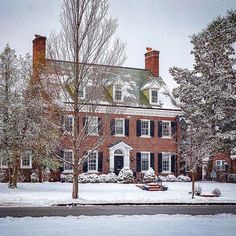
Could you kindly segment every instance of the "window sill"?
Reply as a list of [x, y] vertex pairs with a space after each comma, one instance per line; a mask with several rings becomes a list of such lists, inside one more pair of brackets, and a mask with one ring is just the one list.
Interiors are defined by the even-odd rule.
[[32, 169], [32, 166], [20, 166], [20, 169]]
[[98, 174], [100, 172], [93, 170], [95, 171], [90, 170], [92, 171], [87, 171], [88, 174]]
[[139, 137], [144, 138], [151, 138], [151, 136], [149, 135], [142, 135]]
[[99, 134], [95, 133], [91, 133], [87, 135], [91, 136], [99, 136]]
[[170, 136], [163, 136], [160, 138], [165, 139], [172, 139], [172, 137]]
[[7, 169], [9, 167], [4, 165], [2, 166], [0, 166], [0, 169]]
[[115, 137], [126, 137], [126, 135], [122, 134], [114, 134]]
[[69, 174], [74, 172], [71, 170], [64, 170], [62, 173]]
[[162, 171], [161, 174], [171, 174], [173, 172], [169, 171]]

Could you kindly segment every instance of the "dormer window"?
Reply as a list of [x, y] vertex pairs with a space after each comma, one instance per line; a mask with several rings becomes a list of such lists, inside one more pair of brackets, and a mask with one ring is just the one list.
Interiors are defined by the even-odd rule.
[[150, 89], [150, 103], [153, 104], [158, 104], [158, 90], [156, 89]]
[[123, 101], [122, 90], [122, 86], [120, 85], [116, 85], [114, 86], [113, 97], [114, 101], [121, 102]]

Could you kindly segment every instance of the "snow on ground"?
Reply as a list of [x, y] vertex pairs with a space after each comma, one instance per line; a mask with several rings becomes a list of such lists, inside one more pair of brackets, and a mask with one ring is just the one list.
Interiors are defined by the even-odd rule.
[[29, 217], [21, 218], [0, 218], [0, 232], [1, 236], [13, 236], [17, 235], [32, 236], [49, 236], [53, 235], [62, 236], [66, 235], [68, 236], [81, 235], [92, 236], [97, 235], [132, 236], [130, 235], [139, 236], [143, 235], [182, 236], [188, 235], [195, 236], [203, 235], [212, 236], [231, 236], [235, 235], [236, 227], [236, 215], [222, 214], [223, 215], [207, 216], [168, 215], [156, 215], [150, 216], [146, 215], [136, 216], [107, 216], [87, 217], [83, 216], [79, 217], [51, 217], [33, 218]]
[[236, 203], [236, 184], [212, 182], [197, 182], [196, 185], [201, 185], [203, 194], [208, 194], [216, 187], [220, 188], [222, 196], [220, 197], [204, 197], [196, 196], [195, 199], [191, 199], [191, 194], [187, 193], [191, 191], [191, 182], [170, 182], [162, 183], [168, 187], [168, 191], [159, 192], [151, 192], [142, 190], [134, 184], [113, 184], [109, 183], [101, 184], [79, 184], [79, 193], [80, 197], [79, 200], [73, 201], [71, 195], [72, 183], [52, 183], [46, 182], [44, 183], [21, 183], [18, 185], [18, 189], [8, 189], [7, 184], [0, 183], [0, 206], [46, 206], [61, 203], [69, 203], [76, 202], [89, 204], [94, 203], [163, 203], [167, 202], [180, 203], [189, 203], [222, 202], [227, 203], [232, 202]]

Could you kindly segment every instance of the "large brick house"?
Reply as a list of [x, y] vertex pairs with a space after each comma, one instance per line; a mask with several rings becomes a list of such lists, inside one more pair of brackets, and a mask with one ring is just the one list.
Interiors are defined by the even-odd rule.
[[[179, 172], [179, 166], [177, 151], [177, 128], [176, 117], [183, 113], [180, 109], [176, 107], [175, 103], [168, 90], [164, 81], [159, 75], [159, 52], [148, 48], [145, 54], [145, 69], [124, 67], [115, 67], [117, 73], [123, 75], [112, 77], [106, 92], [110, 94], [109, 99], [102, 100], [100, 112], [90, 114], [89, 119], [93, 119], [92, 126], [87, 129], [93, 128], [95, 130], [88, 142], [83, 145], [82, 152], [89, 152], [89, 146], [88, 144], [95, 141], [100, 132], [106, 133], [107, 137], [101, 146], [96, 150], [90, 153], [88, 159], [81, 168], [79, 172], [98, 173], [104, 173], [115, 172], [117, 175], [123, 167], [130, 167], [138, 179], [150, 166], [154, 169], [157, 175], [173, 173], [177, 175]], [[38, 35], [33, 41], [33, 55], [34, 65], [38, 59], [48, 66], [53, 63], [65, 64], [68, 62], [52, 60], [46, 58], [46, 38]], [[67, 160], [73, 159], [73, 153], [68, 144], [66, 135], [65, 134], [61, 144], [61, 156]], [[104, 126], [101, 131], [99, 125], [102, 121], [106, 107], [111, 105], [119, 108], [118, 111], [110, 115], [108, 121], [109, 125]], [[64, 120], [64, 133], [72, 132], [73, 114], [69, 110]], [[78, 126], [83, 127], [88, 118], [81, 112]], [[69, 164], [64, 164], [62, 173], [72, 173], [72, 168]], [[86, 96], [86, 87], [81, 92], [81, 97]]]

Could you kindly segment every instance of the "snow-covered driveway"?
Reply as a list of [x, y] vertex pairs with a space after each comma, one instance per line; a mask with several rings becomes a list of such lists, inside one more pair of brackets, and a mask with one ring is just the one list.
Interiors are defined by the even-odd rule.
[[215, 197], [205, 198], [197, 196], [192, 201], [191, 196], [188, 192], [191, 191], [191, 183], [169, 182], [163, 183], [168, 186], [168, 190], [163, 192], [150, 192], [142, 190], [133, 184], [79, 184], [80, 197], [79, 200], [73, 201], [71, 198], [71, 193], [72, 183], [50, 183], [46, 182], [44, 183], [20, 183], [18, 189], [8, 189], [6, 184], [0, 184], [0, 206], [46, 206], [61, 203], [70, 203], [75, 202], [86, 203], [145, 203], [164, 203], [168, 202], [172, 203], [192, 203], [215, 202], [222, 202], [227, 203], [232, 202], [236, 203], [236, 184], [209, 182], [199, 182], [195, 185], [199, 185], [202, 187], [203, 193], [211, 193], [212, 189], [216, 187], [220, 188], [222, 196], [217, 198]]

